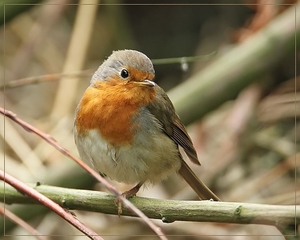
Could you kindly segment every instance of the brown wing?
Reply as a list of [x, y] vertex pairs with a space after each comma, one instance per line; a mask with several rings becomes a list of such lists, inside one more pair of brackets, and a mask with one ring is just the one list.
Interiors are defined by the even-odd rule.
[[185, 152], [188, 156], [191, 161], [199, 165], [200, 165], [200, 163], [198, 159], [196, 151], [190, 138], [184, 126], [180, 120], [178, 116], [177, 117], [173, 122], [173, 135], [172, 139], [183, 148]]
[[[151, 104], [146, 107], [156, 118], [157, 120], [161, 122], [163, 131], [175, 142], [182, 147], [188, 156], [191, 161], [199, 165], [201, 165], [197, 157], [197, 154], [190, 138], [184, 126], [176, 113], [173, 105], [167, 95], [159, 86], [155, 86], [157, 95], [157, 97]], [[200, 199], [211, 199], [215, 200], [220, 201], [220, 199], [198, 178], [190, 168], [184, 160], [182, 160], [181, 167], [178, 172], [185, 180], [194, 190], [196, 192]]]
[[196, 151], [188, 134], [185, 127], [182, 123], [175, 111], [174, 107], [172, 103], [167, 95], [159, 86], [155, 86], [157, 95], [157, 98], [147, 107], [152, 114], [162, 123], [163, 127], [163, 131], [175, 142], [182, 147], [188, 156], [191, 161], [199, 165], [200, 165], [197, 155]]

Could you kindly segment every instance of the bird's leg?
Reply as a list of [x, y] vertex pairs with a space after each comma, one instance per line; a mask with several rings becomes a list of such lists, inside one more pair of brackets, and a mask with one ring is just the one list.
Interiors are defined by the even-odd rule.
[[134, 197], [132, 196], [136, 196], [136, 194], [139, 190], [143, 183], [142, 181], [141, 183], [139, 183], [131, 189], [122, 193], [122, 196], [128, 199], [129, 198]]
[[[144, 182], [141, 182], [139, 183], [131, 189], [122, 193], [122, 196], [126, 198], [127, 199], [132, 198], [130, 197], [136, 196], [136, 194], [139, 190], [141, 186], [142, 186]], [[116, 206], [117, 204], [118, 210], [118, 215], [122, 214], [122, 201], [120, 199], [116, 198], [115, 201]]]

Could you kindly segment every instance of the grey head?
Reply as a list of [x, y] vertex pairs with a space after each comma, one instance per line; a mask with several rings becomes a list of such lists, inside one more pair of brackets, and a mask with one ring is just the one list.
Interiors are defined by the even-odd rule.
[[98, 81], [100, 80], [105, 81], [109, 78], [108, 77], [116, 74], [120, 74], [120, 72], [125, 68], [130, 67], [144, 72], [148, 72], [154, 75], [155, 73], [152, 62], [151, 61], [146, 55], [138, 51], [134, 50], [121, 50], [117, 51], [113, 51], [113, 52], [100, 66], [97, 70], [92, 77], [91, 82], [92, 83], [97, 80]]

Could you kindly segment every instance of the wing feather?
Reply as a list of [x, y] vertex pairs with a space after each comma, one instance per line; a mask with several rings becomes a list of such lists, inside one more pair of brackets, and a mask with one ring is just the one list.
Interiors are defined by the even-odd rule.
[[175, 142], [180, 146], [181, 146], [191, 161], [196, 164], [200, 165], [197, 155], [196, 151], [184, 125], [182, 123], [179, 117], [175, 112], [174, 106], [171, 101], [167, 95], [160, 87], [156, 85], [155, 87], [157, 96], [151, 104], [146, 107], [156, 118], [162, 125], [163, 131]]

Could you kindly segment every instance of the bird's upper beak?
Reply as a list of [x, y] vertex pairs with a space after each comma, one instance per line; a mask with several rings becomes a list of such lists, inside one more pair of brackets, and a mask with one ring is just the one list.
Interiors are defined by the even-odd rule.
[[155, 82], [154, 82], [150, 80], [146, 79], [142, 81], [136, 81], [133, 83], [139, 84], [137, 85], [145, 86], [154, 87], [156, 85]]

